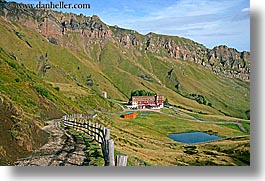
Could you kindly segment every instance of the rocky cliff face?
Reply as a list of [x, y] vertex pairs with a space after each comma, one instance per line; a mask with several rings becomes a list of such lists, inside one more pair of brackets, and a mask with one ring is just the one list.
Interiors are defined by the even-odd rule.
[[[211, 66], [212, 66], [212, 70], [216, 73], [222, 72], [227, 76], [239, 78], [245, 80], [249, 80], [250, 78], [250, 53], [245, 51], [241, 52], [239, 52], [235, 49], [231, 48], [229, 48], [226, 46], [218, 46], [208, 52], [208, 61]], [[215, 66], [216, 64], [217, 62], [220, 66]]]
[[173, 57], [178, 60], [192, 61], [196, 63], [211, 69], [214, 73], [218, 74], [222, 73], [229, 77], [238, 78], [245, 80], [249, 80], [250, 72], [250, 53], [245, 51], [243, 52], [239, 52], [235, 49], [223, 45], [214, 47], [213, 49], [208, 49], [202, 45], [187, 39], [183, 41], [183, 39], [177, 40], [172, 39], [172, 37], [164, 37], [154, 36], [153, 37], [151, 33], [147, 35], [146, 50], [151, 52], [158, 53], [161, 49], [165, 49], [171, 57]]
[[[17, 9], [5, 3], [1, 2], [0, 7], [0, 15], [4, 17], [7, 20], [12, 20], [17, 21], [26, 26], [35, 29], [44, 36], [52, 43], [61, 45], [72, 50], [83, 49], [89, 57], [90, 53], [90, 47], [98, 43], [100, 47], [107, 42], [118, 43], [129, 49], [135, 49], [162, 55], [172, 57], [177, 61], [190, 61], [201, 65], [213, 71], [214, 73], [224, 75], [233, 78], [238, 78], [244, 80], [250, 80], [250, 52], [239, 52], [235, 49], [224, 46], [218, 46], [210, 50], [201, 44], [200, 44], [188, 39], [177, 37], [159, 35], [152, 33], [145, 35], [141, 35], [134, 31], [122, 29], [117, 26], [111, 27], [105, 24], [96, 16], [89, 17], [82, 15], [78, 15], [66, 13], [61, 13], [49, 10], [41, 9]], [[76, 43], [75, 39], [78, 39], [78, 43]]]

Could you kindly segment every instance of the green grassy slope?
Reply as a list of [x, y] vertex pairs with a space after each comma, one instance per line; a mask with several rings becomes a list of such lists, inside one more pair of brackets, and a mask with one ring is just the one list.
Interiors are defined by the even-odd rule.
[[[0, 47], [0, 98], [1, 100], [0, 105], [1, 113], [0, 117], [1, 147], [1, 154], [0, 156], [1, 164], [11, 164], [18, 157], [26, 156], [31, 151], [42, 144], [47, 136], [44, 132], [39, 129], [43, 126], [43, 120], [48, 120], [61, 117], [62, 115], [77, 112], [84, 112], [97, 109], [110, 112], [119, 110], [119, 107], [96, 94], [88, 94], [85, 88], [83, 88], [72, 83], [70, 87], [58, 86], [57, 84], [53, 85], [45, 81], [34, 72], [28, 69], [24, 65], [20, 65], [19, 60], [7, 53], [4, 49]], [[18, 152], [10, 151], [10, 149], [19, 150]], [[76, 89], [80, 91], [75, 92]]]
[[[56, 83], [63, 83], [84, 86], [87, 92], [99, 94], [103, 90], [107, 91], [111, 98], [127, 101], [132, 90], [141, 89], [152, 90], [158, 93], [163, 93], [169, 100], [171, 104], [183, 106], [195, 111], [210, 114], [220, 114], [247, 119], [250, 119], [246, 113], [250, 108], [249, 102], [250, 98], [249, 93], [250, 87], [249, 83], [240, 80], [228, 78], [216, 75], [211, 71], [199, 65], [189, 61], [179, 60], [175, 60], [166, 54], [146, 53], [142, 50], [138, 50], [133, 47], [129, 49], [119, 44], [105, 40], [100, 47], [97, 43], [89, 48], [90, 52], [86, 52], [80, 42], [76, 41], [71, 42], [77, 49], [72, 51], [59, 45], [55, 45], [50, 43], [36, 31], [25, 27], [15, 22], [7, 22], [1, 18], [0, 25], [1, 25], [0, 34], [6, 36], [1, 36], [0, 46], [4, 47], [6, 51], [16, 56], [20, 62], [37, 74], [40, 74], [42, 66], [46, 63], [51, 67], [43, 76], [44, 80]], [[196, 101], [186, 98], [188, 94], [196, 94], [204, 96], [207, 102], [211, 103], [211, 107], [198, 104]], [[71, 33], [68, 38], [64, 37], [64, 41], [77, 40], [79, 36], [75, 33]], [[92, 77], [93, 82], [93, 86], [86, 85], [88, 75]], [[174, 37], [175, 42], [191, 41], [186, 39]], [[128, 30], [115, 30], [111, 28], [115, 34], [121, 34]], [[146, 75], [150, 77], [150, 81], [140, 78]], [[136, 33], [139, 39], [143, 39], [143, 36]], [[179, 84], [178, 90], [176, 87], [176, 79]], [[11, 45], [10, 42], [17, 42]], [[26, 42], [32, 46], [30, 48]], [[172, 74], [168, 77], [171, 70]], [[172, 90], [167, 92], [168, 88]]]

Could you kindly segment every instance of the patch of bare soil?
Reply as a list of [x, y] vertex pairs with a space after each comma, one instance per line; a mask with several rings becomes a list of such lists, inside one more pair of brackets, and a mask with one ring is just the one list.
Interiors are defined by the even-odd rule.
[[18, 124], [16, 117], [20, 117], [19, 116], [15, 108], [6, 104], [2, 101], [0, 104], [0, 165], [13, 165], [17, 159], [22, 158], [31, 154], [32, 150], [37, 148], [43, 145], [47, 141], [48, 135], [45, 131], [40, 129], [33, 121], [22, 121]]

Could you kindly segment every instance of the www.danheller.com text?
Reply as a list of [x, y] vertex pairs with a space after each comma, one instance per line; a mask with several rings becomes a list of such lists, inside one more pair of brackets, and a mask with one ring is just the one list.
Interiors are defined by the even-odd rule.
[[39, 8], [40, 10], [41, 8], [48, 9], [90, 9], [90, 4], [88, 3], [82, 3], [78, 4], [66, 3], [64, 1], [56, 2], [56, 3], [51, 1], [48, 3], [43, 3], [40, 1], [39, 1], [35, 4], [22, 4], [24, 3], [17, 4], [13, 4], [9, 3], [5, 5], [9, 6], [13, 6], [11, 8], [13, 7], [21, 9]]

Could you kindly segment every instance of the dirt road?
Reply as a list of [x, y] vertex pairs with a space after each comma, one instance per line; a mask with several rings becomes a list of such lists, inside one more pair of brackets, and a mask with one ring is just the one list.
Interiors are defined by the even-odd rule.
[[46, 132], [50, 133], [49, 141], [39, 149], [34, 151], [30, 157], [18, 160], [15, 164], [18, 166], [80, 166], [89, 165], [89, 148], [85, 146], [84, 140], [80, 137], [70, 134], [65, 129], [60, 126], [60, 120], [55, 120], [48, 122], [48, 125], [43, 128]]

